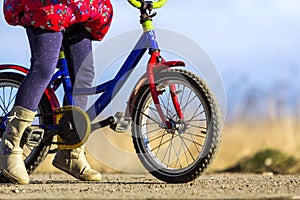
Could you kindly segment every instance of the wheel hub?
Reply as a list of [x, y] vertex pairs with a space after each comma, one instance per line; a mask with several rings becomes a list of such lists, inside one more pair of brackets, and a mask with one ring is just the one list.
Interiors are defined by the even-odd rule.
[[187, 123], [185, 121], [179, 120], [180, 121], [176, 122], [175, 121], [170, 119], [168, 122], [168, 123], [171, 127], [172, 128], [167, 128], [168, 126], [166, 125], [164, 126], [166, 129], [168, 133], [170, 133], [174, 134], [176, 130], [179, 134], [181, 134], [185, 133], [188, 127]]
[[178, 132], [181, 134], [185, 133], [187, 129], [187, 123], [183, 121], [179, 121], [176, 125], [178, 126], [176, 127]]

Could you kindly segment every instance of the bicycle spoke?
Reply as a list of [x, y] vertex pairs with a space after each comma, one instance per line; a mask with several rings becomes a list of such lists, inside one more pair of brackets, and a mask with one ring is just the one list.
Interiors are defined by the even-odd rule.
[[205, 114], [205, 110], [203, 110], [203, 111], [196, 115], [197, 116], [191, 117], [191, 119], [187, 121], [190, 121], [195, 118], [203, 114], [204, 112]]
[[187, 163], [189, 163], [189, 161], [188, 156], [186, 152], [188, 152], [185, 150], [185, 148], [186, 150], [185, 145], [183, 145], [184, 142], [182, 138], [180, 138], [181, 142], [181, 147], [183, 147], [183, 150], [185, 158]]
[[[176, 162], [174, 165], [175, 168], [177, 165], [178, 162], [181, 169], [182, 167], [183, 169], [183, 166], [180, 160], [181, 159], [180, 152], [181, 154], [182, 144], [182, 140], [180, 140], [180, 143], [178, 153], [177, 152], [177, 151], [174, 145], [173, 146], [174, 151], [176, 155], [176, 159], [177, 157]], [[188, 162], [188, 158], [185, 152], [184, 153], [184, 154]]]
[[13, 87], [10, 88], [9, 98], [7, 98], [11, 100], [8, 102], [8, 106], [9, 106], [15, 101], [17, 94], [17, 93], [16, 91], [14, 95], [12, 98], [13, 91]]
[[168, 97], [167, 103], [168, 103], [166, 108], [167, 112], [166, 116], [170, 117], [170, 116], [174, 115], [175, 112], [172, 112], [171, 109], [171, 98], [170, 87], [168, 91], [169, 91], [169, 94], [167, 95]]
[[3, 106], [2, 108], [2, 105], [0, 105], [1, 110], [3, 111], [3, 115], [7, 114], [6, 110]]
[[[158, 136], [148, 141], [148, 143], [150, 143], [164, 136], [165, 135], [161, 135], [159, 136]], [[151, 133], [160, 129], [159, 127], [158, 129], [145, 133], [147, 134]], [[163, 129], [163, 131], [164, 131], [164, 130]]]
[[[186, 102], [190, 102], [189, 101], [191, 94], [192, 96], [192, 91], [191, 89], [188, 95], [188, 99], [187, 97]], [[185, 109], [188, 104], [189, 103], [186, 103], [182, 108], [183, 112], [185, 112]]]
[[151, 120], [152, 121], [157, 124], [159, 124], [161, 123], [157, 121], [152, 118], [148, 115], [142, 111], [137, 109], [137, 108], [132, 105], [128, 105], [130, 106], [137, 110], [139, 111], [137, 112], [139, 112], [144, 116]]
[[167, 101], [168, 105], [166, 106], [164, 101], [163, 101], [161, 97], [159, 97], [160, 99], [161, 104], [162, 108], [164, 108], [166, 110], [166, 114], [165, 114], [167, 117], [171, 115], [168, 114], [172, 111], [169, 109], [170, 105], [169, 107], [170, 103], [170, 95], [168, 95], [168, 100]]
[[203, 147], [203, 144], [198, 143], [193, 140], [191, 140], [185, 137], [180, 135], [180, 137], [192, 143], [196, 144], [201, 147]]
[[198, 128], [206, 130], [207, 128], [202, 126], [192, 125], [194, 124], [189, 124], [189, 126], [196, 128]]
[[[168, 146], [165, 152], [164, 156], [162, 160], [162, 163], [164, 163], [165, 158], [167, 154], [169, 148], [171, 148], [170, 144], [171, 145], [172, 144], [173, 136], [175, 135], [172, 135], [172, 138], [168, 141], [172, 141], [168, 144]], [[170, 157], [170, 154], [169, 155]], [[168, 165], [167, 166], [168, 168]]]
[[[171, 139], [168, 140], [160, 144], [154, 148], [151, 149], [153, 150], [157, 150], [155, 149], [160, 148], [160, 146], [162, 146], [171, 140]], [[166, 133], [165, 135], [167, 135]]]
[[183, 139], [185, 138], [180, 135], [179, 136], [183, 142], [183, 143], [189, 154], [193, 160], [194, 162], [195, 160], [190, 150], [187, 146]]
[[169, 145], [170, 145], [169, 152], [169, 154], [168, 158], [167, 167], [169, 167], [171, 157], [171, 153], [172, 153], [171, 149], [173, 146], [173, 141], [174, 135], [172, 135], [172, 138]]
[[[177, 118], [173, 121], [175, 121], [179, 120], [179, 117], [176, 111], [175, 110], [173, 114], [172, 112], [173, 115], [169, 118], [172, 119], [175, 117]], [[182, 92], [183, 91], [179, 90], [179, 87], [178, 89], [175, 93], [177, 94], [175, 95], [179, 94], [179, 92], [177, 92], [177, 91], [181, 91], [180, 93], [182, 93]], [[180, 105], [183, 103], [181, 102], [183, 98], [183, 95], [182, 95], [178, 95], [181, 96]], [[181, 107], [182, 113], [184, 113], [183, 109]]]
[[196, 114], [198, 111], [202, 106], [202, 104], [200, 104], [193, 114], [190, 120], [195, 118], [199, 115], [196, 116]]
[[[191, 97], [192, 93], [192, 89], [189, 93], [187, 100], [187, 101], [183, 107], [181, 109], [183, 113], [185, 112], [188, 105], [196, 98], [198, 97], [195, 95], [194, 95], [192, 99]], [[172, 117], [172, 118], [178, 115], [176, 114], [175, 113]], [[181, 95], [182, 99], [184, 95]], [[182, 102], [181, 103], [182, 105]]]
[[208, 120], [205, 118], [204, 119], [200, 119], [194, 120], [195, 119], [191, 120], [186, 121], [188, 122], [204, 122]]
[[[196, 142], [195, 141], [194, 137], [190, 134], [185, 134], [188, 135], [192, 138], [191, 139], [192, 143], [194, 144], [196, 149], [197, 149], [197, 152], [201, 152], [200, 151], [197, 146], [196, 144], [200, 144]], [[203, 146], [201, 143], [201, 148]], [[189, 130], [188, 132], [190, 133]]]
[[[190, 132], [188, 132], [184, 133], [195, 137], [204, 138], [206, 138], [206, 136], [202, 136], [197, 134], [194, 134]], [[204, 133], [203, 135], [205, 135]]]
[[[161, 95], [159, 97], [161, 106], [160, 104], [160, 106], [166, 110], [166, 116], [168, 116], [168, 104], [166, 107], [165, 102], [165, 100], [164, 102]], [[169, 105], [169, 98], [170, 98], [168, 94], [167, 96], [167, 102]], [[166, 90], [164, 93], [167, 92]]]
[[186, 107], [196, 98], [198, 97], [195, 95], [194, 96], [190, 101], [189, 99], [188, 103], [187, 101], [184, 107], [183, 105], [182, 111], [183, 109], [185, 112]]
[[[180, 168], [183, 168], [183, 166], [181, 162], [180, 161], [179, 157], [181, 153], [181, 150], [183, 145], [182, 144], [182, 140], [180, 140], [180, 144], [177, 158], [178, 158], [175, 164], [175, 168], [177, 164], [177, 162], [178, 162], [180, 166]], [[184, 154], [186, 158], [187, 161], [188, 159], [186, 154], [184, 151]]]
[[160, 141], [157, 152], [156, 153], [155, 157], [157, 157], [161, 146], [162, 144], [163, 139], [166, 134], [166, 131], [164, 131], [163, 135]]
[[152, 121], [151, 122], [147, 122], [144, 124], [142, 125], [144, 126], [148, 125], [153, 126], [151, 125], [156, 125], [158, 124]]
[[[147, 106], [147, 110], [148, 108], [155, 116], [158, 121], [159, 121], [160, 117], [157, 115], [158, 111], [154, 108], [150, 107], [152, 106]], [[155, 122], [157, 122], [156, 120]], [[154, 111], [155, 111], [155, 112], [154, 113]], [[153, 119], [153, 121], [154, 121], [154, 120]], [[158, 122], [158, 124], [159, 124], [159, 123]]]
[[17, 93], [17, 91], [12, 98], [11, 97], [9, 103], [8, 101], [8, 105], [7, 110], [9, 107], [9, 106], [13, 104], [15, 100]]
[[180, 101], [180, 105], [182, 105], [183, 97], [183, 96], [186, 86], [184, 85], [181, 93], [182, 93]]
[[[0, 98], [0, 99], [2, 103], [4, 107], [3, 107], [2, 106], [1, 104], [1, 110], [2, 108], [3, 112], [5, 112], [5, 108], [3, 108], [5, 107], [5, 103], [1, 95]], [[4, 91], [4, 89], [1, 90]]]
[[5, 90], [3, 88], [2, 92], [3, 96], [2, 94], [3, 101], [3, 104], [6, 105], [5, 100]]
[[[160, 140], [159, 144], [155, 147], [150, 150], [154, 151], [157, 150], [156, 152], [156, 156], [154, 157], [157, 157], [160, 151], [160, 148], [169, 142], [169, 143], [161, 161], [167, 163], [165, 164], [169, 167], [171, 163], [170, 162], [172, 153], [173, 151], [176, 156], [176, 161], [173, 162], [174, 166], [175, 167], [179, 165], [181, 169], [182, 168], [182, 164], [180, 160], [180, 155], [183, 149], [184, 151], [184, 156], [187, 162], [188, 163], [189, 163], [189, 159], [187, 153], [188, 152], [190, 157], [194, 160], [194, 156], [193, 155], [190, 151], [185, 142], [185, 140], [192, 143], [194, 145], [198, 152], [200, 152], [199, 148], [198, 146], [202, 147], [203, 145], [199, 143], [192, 139], [193, 136], [202, 138], [206, 138], [189, 132], [185, 134], [190, 135], [191, 139], [178, 135], [174, 135], [169, 139], [165, 141], [163, 141], [164, 137], [168, 134], [165, 133], [154, 138], [148, 141], [148, 144], [150, 144], [156, 140], [160, 139]], [[176, 148], [174, 144], [174, 139], [179, 136], [181, 137], [180, 143], [181, 143], [178, 150]]]

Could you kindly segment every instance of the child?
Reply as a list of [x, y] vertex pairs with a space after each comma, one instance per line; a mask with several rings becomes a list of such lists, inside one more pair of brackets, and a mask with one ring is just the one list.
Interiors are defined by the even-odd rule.
[[[90, 87], [94, 76], [94, 71], [93, 60], [91, 55], [92, 49], [92, 40], [102, 40], [109, 28], [112, 18], [112, 6], [109, 0], [41, 0], [37, 1], [33, 0], [4, 0], [4, 13], [6, 21], [12, 25], [21, 25], [26, 29], [31, 51], [31, 64], [29, 72], [19, 88], [14, 106], [12, 109], [8, 118], [7, 128], [1, 140], [0, 149], [0, 165], [3, 175], [10, 181], [14, 183], [25, 184], [29, 183], [29, 177], [26, 170], [22, 156], [23, 151], [20, 145], [20, 140], [25, 129], [30, 126], [34, 118], [37, 107], [45, 89], [49, 82], [55, 69], [58, 59], [61, 45], [65, 46], [64, 47], [70, 70], [72, 83], [81, 88]], [[73, 150], [62, 150], [57, 153], [53, 161], [53, 165], [58, 168], [81, 180], [96, 181], [101, 179], [101, 174], [91, 168], [84, 155], [84, 146]], [[87, 98], [76, 98], [77, 105], [84, 109], [86, 108]], [[77, 76], [80, 68], [81, 75]]]

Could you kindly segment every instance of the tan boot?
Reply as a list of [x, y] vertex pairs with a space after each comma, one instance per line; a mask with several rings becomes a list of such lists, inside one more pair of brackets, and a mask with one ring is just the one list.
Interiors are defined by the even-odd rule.
[[91, 168], [85, 157], [84, 148], [84, 146], [82, 146], [72, 150], [61, 150], [56, 154], [54, 159], [52, 163], [55, 167], [67, 173], [80, 180], [85, 181], [97, 181], [101, 180], [102, 177], [100, 173], [92, 169]]
[[1, 139], [0, 148], [0, 164], [1, 170], [4, 176], [10, 181], [14, 183], [23, 184], [29, 184], [29, 177], [24, 163], [23, 156], [23, 150], [20, 146], [21, 137], [26, 128], [31, 125], [33, 118], [34, 120], [35, 112], [32, 111], [19, 106], [15, 106], [11, 111], [8, 119], [7, 126], [6, 130]]

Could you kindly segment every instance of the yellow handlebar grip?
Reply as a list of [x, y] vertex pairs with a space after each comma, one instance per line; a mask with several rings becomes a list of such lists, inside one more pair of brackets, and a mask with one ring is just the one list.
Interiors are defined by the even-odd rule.
[[156, 2], [153, 2], [153, 8], [155, 9], [163, 7], [167, 2], [167, 0], [160, 0]]
[[[153, 8], [155, 9], [160, 8], [166, 4], [167, 0], [158, 0], [157, 2], [153, 2]], [[140, 7], [141, 9], [141, 2], [137, 0], [128, 0], [129, 3], [133, 6], [139, 9]]]
[[128, 0], [129, 3], [133, 6], [139, 9], [141, 6], [141, 2], [136, 0]]

